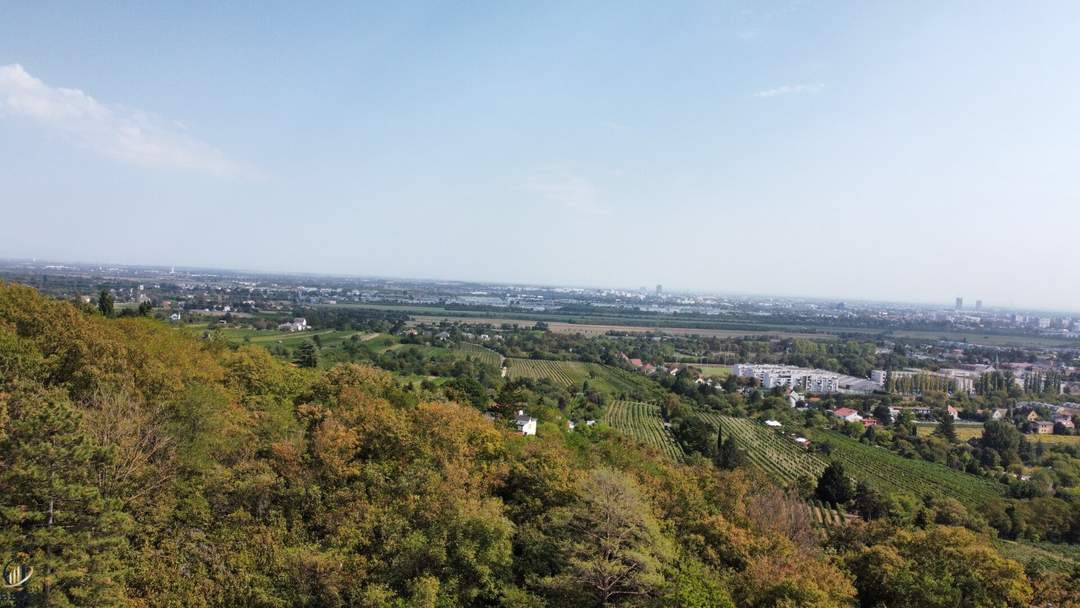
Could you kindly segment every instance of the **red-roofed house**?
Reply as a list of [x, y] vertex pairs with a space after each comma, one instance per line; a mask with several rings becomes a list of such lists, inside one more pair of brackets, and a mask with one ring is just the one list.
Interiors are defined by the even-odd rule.
[[843, 407], [832, 411], [833, 415], [848, 422], [858, 422], [862, 420], [862, 416], [855, 410], [850, 408]]

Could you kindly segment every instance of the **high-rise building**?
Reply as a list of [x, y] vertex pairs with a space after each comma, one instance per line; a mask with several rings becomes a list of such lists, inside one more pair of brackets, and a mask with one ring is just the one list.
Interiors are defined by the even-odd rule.
[[963, 297], [956, 297], [955, 304], [956, 311], [957, 310], [961, 310], [963, 307]]
[[975, 305], [975, 310], [981, 310], [982, 308], [982, 304], [983, 304], [982, 300], [976, 300]]
[[662, 294], [663, 288], [661, 284], [657, 284], [656, 289], [656, 295], [658, 295], [658, 296]]

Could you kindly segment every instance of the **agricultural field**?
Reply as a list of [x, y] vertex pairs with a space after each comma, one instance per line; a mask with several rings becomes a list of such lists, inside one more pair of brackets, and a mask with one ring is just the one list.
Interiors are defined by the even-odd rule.
[[706, 377], [721, 378], [725, 378], [730, 375], [732, 370], [731, 366], [725, 365], [699, 364], [691, 364], [692, 367], [695, 367], [701, 370], [702, 376]]
[[[1080, 445], [1080, 435], [1049, 435], [1027, 434], [1024, 436], [1029, 443], [1037, 443], [1042, 442], [1046, 443]], [[981, 437], [983, 430], [983, 424], [958, 424], [954, 427], [959, 441], [966, 441], [972, 438]], [[932, 433], [937, 423], [929, 423], [927, 424], [919, 424], [920, 435]]]
[[900, 338], [906, 338], [928, 340], [944, 340], [991, 346], [1016, 347], [1020, 346], [1039, 347], [1076, 346], [1078, 341], [1064, 338], [1022, 335], [998, 334], [985, 334], [965, 332], [930, 331], [912, 330], [889, 331], [889, 335]]
[[643, 402], [616, 400], [609, 405], [603, 419], [608, 425], [633, 438], [650, 446], [676, 461], [681, 460], [684, 456], [682, 449], [676, 442], [670, 431], [664, 425], [659, 406]]
[[808, 508], [815, 524], [826, 530], [845, 525], [853, 516], [848, 514], [837, 506], [822, 502], [816, 499], [811, 499], [808, 504]]
[[501, 367], [503, 358], [501, 354], [489, 348], [479, 345], [468, 343], [462, 343], [455, 349], [464, 355], [471, 357], [481, 363], [497, 367]]
[[794, 439], [750, 419], [725, 416], [712, 412], [698, 412], [703, 419], [719, 428], [723, 437], [733, 437], [740, 449], [744, 450], [750, 463], [761, 469], [782, 485], [786, 485], [805, 475], [816, 479], [828, 464], [824, 459], [798, 444]]
[[843, 463], [850, 475], [860, 480], [865, 480], [884, 492], [919, 496], [930, 495], [955, 498], [966, 505], [979, 505], [1002, 495], [1002, 488], [989, 480], [954, 470], [942, 465], [914, 459], [908, 459], [893, 453], [884, 448], [865, 444], [836, 432], [808, 428], [807, 437], [818, 443], [827, 442], [833, 447], [830, 457]]
[[1080, 435], [1038, 435], [1030, 434], [1025, 436], [1029, 442], [1036, 443], [1042, 442], [1047, 443], [1061, 444], [1076, 445], [1080, 446]]
[[[229, 341], [236, 344], [260, 344], [264, 345], [281, 344], [287, 347], [294, 347], [306, 342], [311, 341], [317, 336], [324, 345], [329, 346], [339, 343], [355, 335], [359, 335], [363, 339], [371, 334], [349, 330], [339, 330], [327, 329], [298, 332], [285, 332], [274, 330], [258, 330], [247, 328], [223, 328], [218, 331]], [[205, 329], [204, 325], [195, 328]]]
[[[955, 423], [954, 427], [959, 441], [966, 441], [974, 437], [981, 437], [984, 428], [982, 424]], [[917, 425], [919, 431], [919, 435], [923, 436], [931, 434], [939, 425], [935, 422], [919, 422]]]
[[1005, 557], [1016, 560], [1026, 567], [1032, 567], [1043, 570], [1051, 570], [1069, 574], [1080, 568], [1080, 545], [1057, 544], [1045, 542], [1023, 541], [1013, 541], [998, 539], [995, 544]]
[[[837, 336], [831, 333], [816, 333], [797, 329], [787, 330], [771, 326], [763, 326], [759, 329], [727, 329], [711, 327], [684, 327], [655, 325], [655, 320], [648, 320], [647, 324], [635, 325], [614, 321], [610, 323], [602, 322], [596, 317], [582, 317], [580, 322], [559, 321], [567, 317], [555, 315], [542, 316], [538, 314], [535, 319], [489, 316], [474, 316], [464, 313], [451, 315], [416, 314], [409, 323], [416, 325], [420, 323], [435, 324], [446, 322], [489, 325], [497, 327], [504, 325], [515, 325], [521, 328], [530, 328], [540, 321], [547, 323], [549, 331], [557, 333], [573, 333], [591, 336], [605, 335], [609, 332], [665, 334], [674, 335], [696, 335], [719, 338], [764, 336], [780, 338], [801, 338], [813, 340], [836, 340]], [[373, 308], [388, 308], [374, 305], [369, 305]]]
[[528, 378], [536, 380], [547, 379], [556, 384], [567, 386], [579, 384], [586, 379], [588, 375], [585, 364], [579, 362], [509, 358], [506, 361], [508, 377], [512, 379], [523, 378]]
[[602, 392], [606, 392], [613, 396], [649, 395], [657, 391], [658, 385], [647, 377], [641, 374], [606, 365], [594, 363], [585, 364], [588, 373], [590, 385]]

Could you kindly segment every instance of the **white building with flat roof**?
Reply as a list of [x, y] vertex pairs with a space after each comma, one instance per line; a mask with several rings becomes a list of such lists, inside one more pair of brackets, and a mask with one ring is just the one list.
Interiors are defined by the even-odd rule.
[[736, 364], [733, 368], [733, 374], [738, 377], [757, 378], [764, 389], [784, 387], [808, 393], [833, 393], [845, 391], [860, 392], [869, 392], [866, 385], [869, 381], [825, 370], [802, 368], [793, 366], [770, 364]]

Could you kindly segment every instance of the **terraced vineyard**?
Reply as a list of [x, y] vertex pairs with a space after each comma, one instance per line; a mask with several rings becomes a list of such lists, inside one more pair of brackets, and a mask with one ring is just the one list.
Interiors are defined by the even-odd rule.
[[809, 508], [815, 523], [824, 528], [828, 529], [844, 525], [848, 520], [848, 516], [842, 510], [835, 506], [813, 499], [809, 503]]
[[904, 458], [883, 448], [865, 444], [835, 432], [814, 429], [807, 431], [809, 437], [817, 442], [826, 441], [834, 447], [830, 457], [842, 462], [851, 476], [865, 481], [887, 493], [902, 493], [920, 497], [926, 495], [954, 498], [967, 505], [985, 504], [989, 500], [1000, 497], [1002, 493], [1001, 487], [986, 479], [954, 470], [945, 466], [920, 460]]
[[684, 457], [684, 453], [673, 437], [669, 429], [665, 428], [660, 413], [659, 406], [649, 403], [630, 401], [616, 400], [610, 404], [604, 416], [604, 421], [614, 428], [656, 449], [674, 460], [680, 460]]
[[699, 412], [701, 417], [715, 426], [720, 427], [723, 437], [732, 436], [740, 448], [744, 450], [750, 463], [763, 470], [781, 484], [786, 485], [804, 474], [816, 479], [828, 464], [824, 459], [812, 453], [781, 433], [748, 419], [720, 415], [714, 412]]
[[462, 343], [457, 348], [458, 350], [483, 364], [490, 365], [496, 367], [501, 367], [503, 358], [501, 354], [489, 348], [480, 345], [468, 343]]
[[578, 362], [545, 360], [510, 358], [506, 360], [509, 378], [513, 379], [520, 378], [530, 378], [535, 380], [548, 379], [557, 384], [568, 386], [581, 383], [587, 376], [585, 364]]

